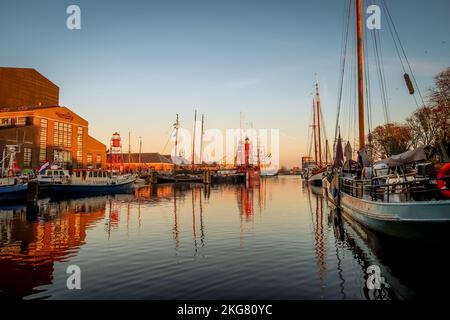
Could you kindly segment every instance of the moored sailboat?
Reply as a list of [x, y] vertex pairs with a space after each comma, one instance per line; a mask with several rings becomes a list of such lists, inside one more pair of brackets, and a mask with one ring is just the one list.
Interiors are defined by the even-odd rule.
[[423, 146], [396, 156], [374, 163], [365, 148], [364, 111], [364, 84], [362, 0], [357, 0], [356, 10], [357, 14], [358, 87], [359, 142], [358, 162], [348, 161], [346, 167], [340, 166], [339, 176], [331, 176], [330, 181], [340, 190], [336, 198], [331, 185], [327, 189], [328, 197], [335, 200], [344, 215], [371, 229], [396, 237], [427, 242], [435, 242], [446, 243], [449, 237], [450, 225], [450, 194], [448, 194], [450, 177], [450, 164], [432, 163], [438, 157], [440, 162], [449, 156], [429, 146]]

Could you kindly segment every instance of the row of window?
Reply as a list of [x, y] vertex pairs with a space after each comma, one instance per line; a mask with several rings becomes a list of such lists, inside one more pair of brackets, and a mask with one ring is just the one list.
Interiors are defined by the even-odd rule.
[[[53, 143], [55, 147], [66, 148], [72, 147], [72, 126], [71, 124], [54, 121]], [[39, 163], [44, 163], [47, 159], [48, 131], [48, 120], [43, 117], [40, 121], [39, 156]], [[83, 149], [83, 127], [79, 126], [77, 128], [77, 147], [76, 158], [78, 167], [82, 167]], [[62, 161], [70, 166], [73, 161], [73, 156], [71, 151], [62, 151], [54, 150], [53, 155], [54, 160]], [[87, 166], [93, 166], [93, 157], [92, 153], [87, 153]], [[101, 167], [102, 159], [101, 154], [97, 154], [95, 160], [96, 167]], [[30, 156], [30, 164], [23, 164], [27, 166], [31, 166], [31, 154]]]
[[[56, 162], [63, 162], [66, 164], [71, 165], [73, 160], [72, 152], [66, 150], [60, 151], [62, 150], [53, 150], [53, 160]], [[32, 148], [25, 147], [23, 150], [23, 167], [32, 167]], [[93, 166], [93, 154], [88, 152], [87, 157], [87, 166]], [[101, 154], [96, 154], [96, 167], [101, 167], [102, 162], [102, 158]], [[39, 151], [40, 160], [41, 164], [46, 161], [45, 156], [43, 161], [41, 160], [42, 150], [46, 151], [45, 146], [43, 150], [42, 147]], [[81, 168], [82, 163], [81, 161], [76, 161]]]
[[24, 126], [31, 123], [31, 118], [29, 117], [18, 117], [16, 118], [1, 118], [0, 121], [0, 127], [19, 126]]
[[61, 147], [72, 147], [72, 126], [71, 124], [54, 121], [54, 131], [53, 135], [54, 139], [54, 146]]

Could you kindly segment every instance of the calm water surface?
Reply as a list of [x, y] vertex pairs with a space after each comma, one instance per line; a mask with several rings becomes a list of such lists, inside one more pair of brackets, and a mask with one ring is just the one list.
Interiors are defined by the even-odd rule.
[[[449, 252], [439, 248], [423, 247], [383, 237], [339, 216], [323, 197], [321, 189], [311, 189], [297, 177], [277, 177], [262, 180], [259, 186], [230, 185], [206, 186], [196, 184], [175, 186], [170, 184], [143, 188], [133, 194], [59, 201], [41, 200], [37, 213], [20, 206], [0, 206], [0, 298], [49, 299], [341, 299], [386, 299], [447, 298], [446, 291], [450, 284], [444, 262]], [[389, 287], [378, 290], [368, 290], [366, 284], [366, 269], [371, 265], [378, 265]], [[81, 290], [68, 290], [66, 285], [68, 265], [78, 265], [81, 269]]]

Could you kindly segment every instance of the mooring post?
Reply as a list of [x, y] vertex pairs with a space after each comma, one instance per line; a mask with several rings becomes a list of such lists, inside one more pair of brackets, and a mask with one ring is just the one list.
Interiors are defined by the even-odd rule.
[[211, 180], [211, 174], [209, 170], [205, 170], [203, 173], [203, 183], [206, 184], [210, 184]]
[[154, 170], [152, 170], [150, 176], [150, 183], [153, 184], [157, 184], [158, 180], [157, 176], [157, 172]]
[[36, 180], [32, 180], [27, 183], [27, 203], [36, 203], [38, 199], [38, 181]]

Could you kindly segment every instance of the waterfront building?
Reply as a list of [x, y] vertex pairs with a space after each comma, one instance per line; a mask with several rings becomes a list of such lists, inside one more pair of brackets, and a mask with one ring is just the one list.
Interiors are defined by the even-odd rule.
[[58, 160], [63, 161], [68, 168], [82, 168], [87, 167], [106, 168], [106, 146], [89, 135], [89, 122], [66, 107], [59, 105], [59, 88], [34, 69], [0, 67], [0, 151], [7, 145], [19, 145], [19, 152], [16, 157], [17, 165], [22, 169], [35, 169], [47, 161], [52, 162]]
[[[128, 153], [123, 155], [123, 167], [119, 169], [127, 171], [143, 171], [154, 170], [160, 172], [169, 172], [173, 171], [174, 163], [173, 165], [172, 161], [159, 153]], [[107, 168], [109, 169], [111, 165], [111, 156], [109, 152], [107, 156], [108, 159], [107, 164]], [[114, 164], [113, 165], [113, 169], [117, 169]]]

